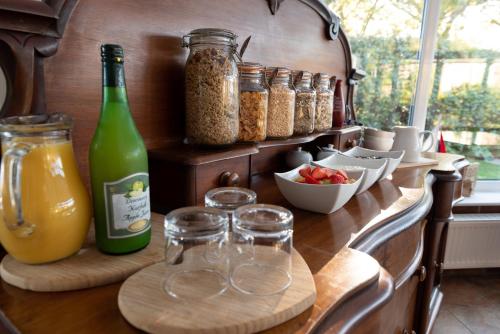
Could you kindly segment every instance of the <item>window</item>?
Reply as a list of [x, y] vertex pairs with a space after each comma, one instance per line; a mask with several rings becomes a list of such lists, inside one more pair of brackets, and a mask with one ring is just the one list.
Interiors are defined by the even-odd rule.
[[408, 124], [419, 64], [418, 56], [422, 16], [424, 0], [405, 1], [395, 0], [328, 0], [329, 7], [341, 18], [341, 25], [346, 34], [351, 45], [355, 66], [367, 72], [367, 76], [363, 79], [357, 88], [354, 100], [356, 107], [357, 119], [366, 125], [384, 129], [389, 129], [396, 125], [404, 125]]
[[[366, 125], [386, 129], [398, 124], [423, 124], [426, 118], [426, 129], [441, 130], [449, 153], [464, 154], [470, 161], [479, 163], [479, 179], [500, 179], [500, 44], [497, 39], [500, 34], [500, 0], [442, 0], [434, 2], [421, 0], [326, 0], [327, 4], [341, 19], [341, 24], [350, 41], [356, 67], [367, 71], [367, 77], [359, 84], [354, 102], [356, 106], [358, 120]], [[419, 48], [424, 8], [427, 4], [426, 14], [437, 19], [425, 20], [427, 31], [422, 36], [422, 45], [429, 41], [437, 30], [438, 43], [434, 53], [434, 60], [430, 66], [432, 56], [428, 57], [430, 70], [419, 72]], [[423, 96], [423, 107], [418, 108], [412, 116], [417, 79], [426, 83], [416, 97]]]
[[443, 1], [440, 7], [440, 21], [438, 27], [438, 43], [434, 58], [432, 83], [427, 112], [426, 128], [441, 128], [448, 152], [465, 155], [469, 161], [479, 163], [478, 179], [500, 179], [500, 45], [499, 41], [500, 31], [500, 1], [490, 0], [462, 1]]

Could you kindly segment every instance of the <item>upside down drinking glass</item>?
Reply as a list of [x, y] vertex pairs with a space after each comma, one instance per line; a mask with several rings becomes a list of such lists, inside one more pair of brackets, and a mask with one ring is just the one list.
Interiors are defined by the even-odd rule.
[[165, 256], [167, 267], [164, 284], [164, 289], [170, 296], [180, 299], [201, 299], [216, 296], [223, 293], [228, 287], [229, 260], [227, 251], [228, 241], [228, 215], [222, 210], [214, 208], [196, 207], [187, 207], [172, 211], [165, 217], [165, 233], [166, 245]]
[[236, 210], [233, 217], [232, 252], [230, 277], [231, 285], [239, 291], [246, 294], [261, 295], [271, 295], [284, 291], [292, 283], [291, 266], [291, 260], [293, 225], [293, 214], [288, 210], [278, 206], [262, 204], [244, 205]]

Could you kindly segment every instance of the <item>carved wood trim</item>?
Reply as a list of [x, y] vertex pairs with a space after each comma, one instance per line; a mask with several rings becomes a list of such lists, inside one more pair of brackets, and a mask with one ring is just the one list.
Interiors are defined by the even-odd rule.
[[[327, 24], [327, 36], [332, 40], [337, 39], [340, 31], [340, 18], [335, 14], [320, 0], [298, 0], [305, 4], [317, 12], [323, 19]], [[268, 0], [270, 8], [272, 15], [277, 15], [276, 14], [279, 9], [281, 4], [285, 0]]]
[[54, 0], [36, 1], [4, 0], [0, 5], [0, 66], [5, 74], [7, 81], [7, 98], [0, 111], [0, 116], [43, 113], [46, 111], [43, 63], [43, 58], [52, 56], [56, 53], [60, 39], [63, 35], [66, 23], [79, 0]]

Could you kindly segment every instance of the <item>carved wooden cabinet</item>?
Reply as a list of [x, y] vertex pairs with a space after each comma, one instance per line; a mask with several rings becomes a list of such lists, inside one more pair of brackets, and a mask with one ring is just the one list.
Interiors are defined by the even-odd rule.
[[[175, 145], [167, 148], [150, 150], [149, 155], [150, 177], [151, 181], [152, 203], [153, 211], [165, 214], [172, 209], [188, 205], [203, 205], [205, 192], [215, 187], [230, 186], [238, 186], [252, 188], [252, 178], [263, 174], [288, 170], [284, 162], [286, 153], [300, 146], [316, 155], [319, 146], [325, 146], [331, 144], [344, 151], [360, 141], [361, 129], [357, 125], [320, 134], [277, 141], [269, 141], [252, 144], [238, 144], [230, 147], [212, 148], [186, 147], [186, 145]], [[165, 191], [165, 189], [171, 189], [176, 191]]]
[[[390, 180], [384, 180], [350, 200], [343, 208], [330, 215], [319, 215], [292, 208], [280, 194], [273, 180], [273, 172], [285, 170], [283, 154], [299, 146], [315, 154], [318, 146], [333, 145], [343, 151], [359, 144], [361, 130], [357, 125], [353, 101], [354, 87], [365, 74], [352, 66], [350, 46], [337, 17], [320, 0], [185, 0], [181, 1], [91, 0], [7, 0], [0, 3], [0, 65], [8, 81], [7, 101], [0, 116], [49, 112], [66, 112], [75, 118], [73, 141], [81, 173], [88, 186], [88, 147], [99, 116], [101, 77], [99, 47], [101, 43], [119, 43], [124, 47], [128, 94], [133, 116], [146, 144], [149, 154], [152, 207], [154, 211], [165, 213], [180, 206], [202, 204], [205, 191], [217, 186], [237, 185], [255, 189], [260, 202], [287, 206], [294, 211], [294, 244], [312, 269], [318, 291], [316, 304], [301, 315], [267, 332], [278, 333], [428, 333], [441, 303], [440, 279], [447, 226], [460, 177], [454, 168], [411, 168], [395, 172]], [[286, 65], [293, 69], [329, 73], [344, 81], [347, 107], [353, 117], [348, 127], [284, 140], [235, 145], [219, 148], [201, 148], [184, 145], [184, 66], [188, 53], [180, 47], [181, 36], [195, 28], [222, 26], [244, 37], [253, 36], [245, 54], [245, 61], [256, 61], [269, 66]], [[99, 288], [58, 294], [58, 306], [54, 309], [52, 295], [21, 291], [2, 283], [0, 287], [0, 329], [47, 332], [54, 326], [62, 332], [96, 333], [91, 324], [98, 323], [100, 332], [137, 333], [119, 314], [115, 300], [120, 284], [114, 284]], [[82, 316], [60, 317], [61, 308]]]

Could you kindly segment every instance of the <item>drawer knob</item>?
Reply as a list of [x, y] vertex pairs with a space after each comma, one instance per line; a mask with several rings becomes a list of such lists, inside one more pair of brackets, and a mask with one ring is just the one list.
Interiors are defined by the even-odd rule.
[[357, 140], [353, 138], [350, 138], [349, 140], [348, 138], [345, 144], [345, 148], [349, 149], [355, 147], [357, 144]]
[[417, 269], [416, 274], [419, 278], [419, 281], [422, 282], [426, 279], [427, 274], [425, 266], [421, 266], [421, 267]]
[[233, 172], [225, 171], [219, 177], [219, 186], [224, 187], [229, 187], [238, 186], [240, 182], [240, 178], [238, 174]]

